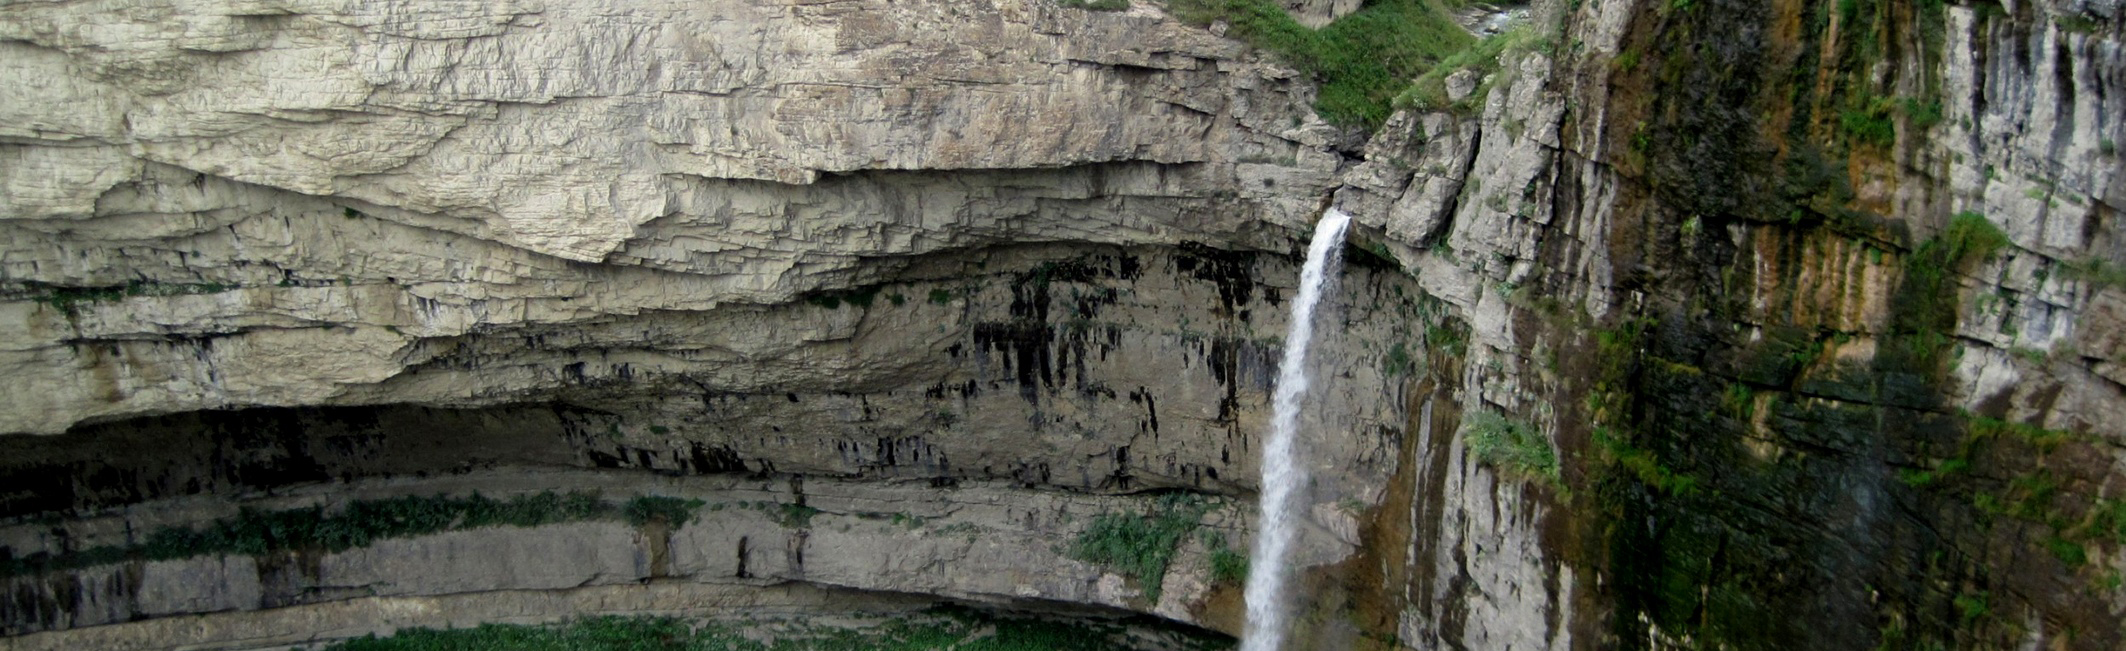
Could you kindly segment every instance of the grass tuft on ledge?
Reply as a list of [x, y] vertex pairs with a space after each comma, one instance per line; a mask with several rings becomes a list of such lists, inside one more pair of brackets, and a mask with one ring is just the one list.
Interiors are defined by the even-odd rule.
[[1481, 462], [1497, 469], [1504, 475], [1542, 483], [1555, 487], [1560, 485], [1558, 460], [1547, 439], [1531, 424], [1511, 419], [1496, 412], [1480, 411], [1468, 416], [1464, 423], [1462, 432], [1469, 450]]
[[1356, 12], [1317, 30], [1299, 24], [1276, 3], [1265, 0], [1168, 0], [1171, 13], [1188, 22], [1203, 25], [1222, 20], [1229, 25], [1228, 34], [1279, 56], [1284, 62], [1315, 77], [1320, 85], [1315, 108], [1324, 119], [1340, 125], [1376, 128], [1393, 112], [1393, 100], [1409, 85], [1408, 81], [1476, 42], [1436, 0], [1375, 0]]
[[[1496, 74], [1505, 61], [1517, 60], [1514, 54], [1531, 51], [1550, 51], [1553, 47], [1550, 39], [1531, 25], [1521, 25], [1478, 41], [1446, 58], [1426, 71], [1393, 100], [1395, 108], [1415, 108], [1425, 110], [1451, 110], [1462, 115], [1474, 115], [1479, 112], [1490, 91], [1498, 82]], [[1460, 70], [1473, 70], [1481, 80], [1471, 95], [1458, 101], [1449, 101], [1445, 78]]]
[[1162, 592], [1164, 578], [1171, 561], [1187, 534], [1194, 531], [1211, 506], [1200, 498], [1179, 493], [1162, 496], [1153, 508], [1144, 513], [1105, 513], [1096, 517], [1089, 527], [1073, 541], [1066, 553], [1071, 557], [1098, 565], [1134, 580], [1140, 586], [1147, 602], [1157, 603]]

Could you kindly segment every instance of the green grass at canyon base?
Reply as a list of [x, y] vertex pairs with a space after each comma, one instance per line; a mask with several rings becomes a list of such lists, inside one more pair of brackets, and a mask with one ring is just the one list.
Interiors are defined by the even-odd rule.
[[389, 636], [368, 636], [315, 647], [304, 651], [470, 651], [507, 649], [513, 651], [842, 651], [1126, 651], [1157, 649], [1179, 651], [1214, 651], [1233, 648], [1231, 639], [1166, 625], [1130, 626], [1107, 620], [1068, 621], [1015, 617], [948, 605], [913, 615], [862, 623], [840, 618], [833, 624], [813, 623], [802, 617], [792, 619], [701, 622], [672, 617], [632, 616], [587, 617], [553, 625], [484, 624], [476, 627], [444, 630], [421, 628], [406, 629]]

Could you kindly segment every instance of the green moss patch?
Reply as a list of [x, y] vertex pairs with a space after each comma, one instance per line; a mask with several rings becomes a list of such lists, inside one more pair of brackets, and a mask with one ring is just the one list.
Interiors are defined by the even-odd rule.
[[145, 281], [134, 281], [123, 285], [84, 287], [60, 286], [34, 282], [26, 284], [32, 292], [30, 299], [70, 314], [76, 313], [83, 306], [99, 303], [120, 301], [130, 297], [147, 296], [174, 296], [218, 293], [238, 289], [238, 285], [218, 283], [168, 283]]
[[1981, 214], [1965, 211], [1955, 216], [1941, 235], [1922, 243], [1904, 259], [1904, 276], [1895, 296], [1889, 332], [1890, 345], [1884, 351], [1895, 369], [1928, 374], [1938, 372], [1957, 324], [1959, 303], [1957, 275], [1970, 273], [1975, 266], [1991, 258], [2010, 243], [2005, 234]]
[[702, 501], [644, 495], [621, 505], [610, 504], [591, 492], [547, 492], [496, 499], [475, 494], [468, 497], [435, 496], [353, 501], [335, 513], [319, 507], [272, 511], [244, 509], [236, 517], [218, 520], [201, 528], [169, 527], [154, 531], [135, 544], [99, 546], [60, 554], [40, 554], [0, 561], [0, 576], [71, 570], [118, 562], [174, 559], [217, 554], [261, 555], [286, 551], [336, 552], [369, 546], [383, 539], [416, 537], [449, 531], [498, 526], [533, 527], [564, 522], [622, 518], [640, 524], [659, 518], [675, 526], [685, 524]]

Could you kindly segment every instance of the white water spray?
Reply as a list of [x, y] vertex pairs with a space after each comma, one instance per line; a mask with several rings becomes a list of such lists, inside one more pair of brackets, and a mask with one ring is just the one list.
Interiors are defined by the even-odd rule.
[[1314, 313], [1326, 286], [1330, 285], [1341, 262], [1341, 247], [1351, 215], [1331, 207], [1317, 225], [1304, 263], [1273, 398], [1273, 418], [1261, 461], [1262, 471], [1261, 513], [1245, 593], [1247, 620], [1240, 651], [1280, 651], [1289, 632], [1287, 612], [1291, 549], [1297, 535], [1297, 523], [1303, 507], [1298, 490], [1307, 480], [1305, 467], [1298, 458], [1296, 440], [1301, 404], [1309, 385], [1307, 356], [1312, 337]]

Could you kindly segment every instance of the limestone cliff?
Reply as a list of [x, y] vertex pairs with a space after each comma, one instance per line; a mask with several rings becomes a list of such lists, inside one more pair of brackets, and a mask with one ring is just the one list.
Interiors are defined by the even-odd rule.
[[878, 283], [923, 255], [1032, 242], [1269, 244], [1256, 225], [1298, 225], [1316, 210], [1338, 160], [1319, 147], [1330, 131], [1306, 113], [1304, 89], [1276, 67], [1245, 58], [1242, 46], [1162, 19], [1155, 11], [1089, 12], [1040, 3], [879, 5], [765, 3], [348, 4], [144, 4], [114, 13], [71, 4], [9, 5], [1, 21], [11, 79], [35, 80], [6, 103], [7, 275], [19, 288], [8, 319], [9, 353], [39, 393], [9, 392], [6, 430], [53, 434], [83, 420], [232, 406], [492, 402], [553, 385], [560, 375], [512, 383], [493, 372], [439, 386], [406, 373], [438, 353], [433, 344], [482, 332], [786, 302], [805, 293]]
[[[1642, 648], [2113, 648], [2122, 642], [2120, 475], [2122, 384], [2116, 372], [2122, 187], [2119, 7], [2101, 3], [1585, 3], [1563, 7], [1559, 30], [1506, 48], [1495, 69], [1445, 75], [1444, 107], [1473, 117], [1407, 116], [1376, 138], [1338, 196], [1361, 208], [1428, 291], [1468, 310], [1475, 336], [1462, 406], [1519, 413], [1548, 433], [1563, 461], [1559, 479], [1501, 493], [1457, 467], [1434, 469], [1413, 534], [1385, 529], [1435, 550], [1429, 566], [1383, 582], [1420, 591], [1415, 603], [1372, 624], [1448, 647], [1566, 646]], [[1511, 519], [1470, 522], [1493, 512], [1492, 498], [1514, 506]]]
[[[400, 614], [405, 604], [531, 618], [802, 603], [808, 609], [879, 607], [901, 593], [1027, 606], [1079, 603], [1235, 631], [1237, 590], [1212, 561], [1246, 536], [1260, 428], [1304, 226], [1332, 201], [1360, 217], [1318, 402], [1306, 631], [1318, 648], [2116, 648], [2125, 638], [2126, 507], [2114, 497], [2126, 462], [2126, 245], [2120, 242], [2126, 67], [2117, 3], [1594, 1], [1535, 5], [1525, 24], [1426, 75], [1370, 137], [1315, 117], [1312, 80], [1282, 59], [1143, 3], [1104, 12], [1050, 2], [373, 2], [131, 1], [0, 5], [0, 130], [1, 427], [0, 544], [18, 567], [0, 607], [1, 649], [180, 644], [267, 645], [464, 620]], [[51, 560], [261, 508], [345, 508], [363, 498], [571, 489], [701, 499], [694, 525], [588, 519], [449, 531], [361, 547], [53, 566]], [[1110, 514], [1186, 519], [1190, 534], [1155, 577], [1088, 563], [1068, 546]], [[1291, 2], [1301, 22], [1326, 25], [1356, 3]], [[527, 570], [554, 553], [584, 561], [573, 575]], [[1209, 500], [1175, 511], [1173, 490]]]

